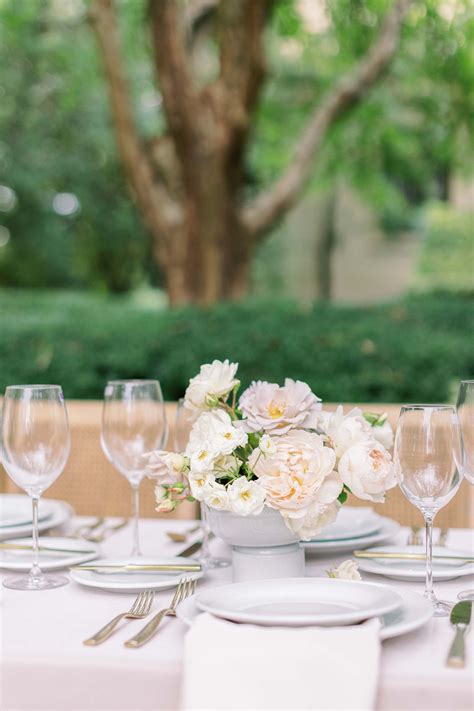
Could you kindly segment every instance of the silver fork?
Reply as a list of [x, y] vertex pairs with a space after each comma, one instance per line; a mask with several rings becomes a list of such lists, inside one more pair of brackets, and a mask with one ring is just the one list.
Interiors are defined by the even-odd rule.
[[102, 542], [111, 536], [112, 534], [126, 526], [129, 522], [129, 518], [122, 518], [119, 522], [111, 524], [105, 527], [101, 530], [96, 533], [90, 533], [83, 537], [92, 542], [98, 543]]
[[176, 616], [176, 606], [186, 598], [194, 593], [197, 584], [196, 580], [187, 580], [183, 578], [179, 582], [172, 600], [168, 607], [160, 611], [151, 619], [149, 623], [133, 637], [124, 643], [128, 648], [137, 648], [143, 645], [153, 637], [160, 623], [165, 616]]
[[118, 624], [123, 618], [136, 619], [141, 619], [145, 617], [149, 614], [154, 597], [154, 591], [146, 591], [138, 595], [129, 611], [118, 615], [91, 637], [85, 640], [82, 644], [89, 646], [95, 646], [103, 642], [108, 639]]

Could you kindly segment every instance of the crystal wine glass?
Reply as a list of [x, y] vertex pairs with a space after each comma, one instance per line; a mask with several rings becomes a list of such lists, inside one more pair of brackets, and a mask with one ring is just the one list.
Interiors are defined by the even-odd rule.
[[4, 587], [20, 590], [41, 590], [59, 587], [69, 583], [68, 578], [60, 575], [44, 575], [39, 566], [38, 506], [40, 496], [61, 474], [68, 458], [70, 450], [70, 437], [67, 414], [62, 389], [56, 385], [15, 385], [7, 387], [4, 397], [1, 432], [1, 457], [3, 465], [10, 478], [29, 495], [32, 501], [33, 545], [33, 564], [28, 575], [9, 578], [4, 581]]
[[423, 514], [426, 526], [426, 572], [425, 597], [431, 601], [435, 609], [435, 616], [447, 616], [452, 606], [438, 600], [433, 592], [432, 567], [432, 536], [433, 520], [437, 512], [451, 500], [460, 486], [462, 475], [462, 442], [459, 421], [454, 407], [442, 405], [409, 405], [401, 408], [394, 446], [394, 465], [400, 488], [409, 501], [417, 507]]
[[[462, 380], [459, 387], [457, 401], [457, 410], [462, 433], [464, 448], [464, 460], [463, 467], [464, 477], [468, 480], [470, 484], [474, 485], [474, 380]], [[469, 600], [474, 601], [474, 589], [462, 591], [458, 594], [458, 598], [462, 600]]]
[[105, 390], [102, 423], [101, 442], [105, 454], [118, 471], [128, 480], [132, 488], [133, 519], [134, 520], [132, 558], [141, 556], [139, 540], [139, 486], [147, 471], [147, 460], [144, 455], [153, 450], [161, 449], [167, 438], [167, 428], [165, 408], [160, 383], [156, 380], [117, 380], [108, 382]]
[[[182, 397], [177, 404], [174, 434], [174, 447], [176, 452], [183, 452], [186, 448], [188, 442], [191, 429], [199, 414], [192, 411], [184, 406], [184, 400]], [[200, 508], [202, 539], [202, 544], [198, 558], [210, 568], [220, 568], [230, 566], [230, 560], [223, 558], [213, 556], [210, 549], [210, 529], [206, 513], [206, 507], [200, 504]]]

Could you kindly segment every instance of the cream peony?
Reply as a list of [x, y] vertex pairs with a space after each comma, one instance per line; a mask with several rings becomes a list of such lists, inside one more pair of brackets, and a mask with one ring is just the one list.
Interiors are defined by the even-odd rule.
[[[333, 500], [332, 503], [325, 504], [315, 500], [310, 506], [302, 511], [302, 517], [291, 516], [284, 514], [285, 523], [290, 530], [302, 540], [311, 540], [325, 527], [334, 522], [341, 506], [337, 500]], [[341, 489], [339, 480], [338, 479], [339, 487], [339, 494]], [[324, 489], [325, 485], [324, 483], [321, 488]]]
[[389, 422], [385, 421], [383, 425], [375, 426], [372, 427], [372, 434], [374, 439], [379, 443], [386, 449], [389, 450], [392, 448], [394, 441], [394, 436], [392, 428]]
[[338, 469], [344, 483], [358, 498], [383, 504], [385, 491], [397, 485], [390, 454], [378, 443], [373, 440], [355, 445], [348, 449], [340, 459]]
[[315, 429], [318, 424], [318, 414], [321, 409], [320, 399], [314, 395], [306, 383], [287, 378], [283, 387], [276, 384], [261, 381], [253, 382], [250, 386], [242, 395], [239, 401], [239, 407], [244, 417], [239, 425], [247, 432], [254, 432], [263, 431], [272, 435], [283, 435], [293, 429], [310, 428]]
[[240, 382], [235, 376], [239, 364], [231, 363], [227, 359], [223, 361], [215, 360], [210, 364], [206, 364], [201, 366], [199, 374], [190, 380], [185, 395], [184, 405], [191, 410], [206, 410], [214, 408], [220, 399], [225, 399], [228, 395]]
[[337, 567], [329, 570], [327, 573], [330, 578], [334, 578], [346, 580], [359, 581], [361, 580], [361, 576], [359, 572], [357, 563], [354, 560], [350, 559], [343, 562]]
[[230, 510], [237, 515], [246, 516], [251, 514], [256, 515], [262, 512], [265, 502], [265, 490], [257, 481], [249, 481], [246, 477], [242, 476], [235, 480], [227, 489]]
[[335, 412], [322, 411], [320, 417], [320, 430], [326, 434], [330, 441], [330, 445], [334, 447], [338, 459], [353, 445], [373, 439], [373, 433], [372, 428], [368, 422], [364, 418], [361, 410], [357, 408], [353, 408], [347, 415], [344, 415], [343, 406], [338, 406]]
[[[268, 506], [279, 510], [284, 515], [304, 517], [303, 509], [309, 507], [317, 497], [324, 480], [332, 474], [335, 463], [335, 455], [333, 450], [325, 446], [323, 438], [318, 434], [302, 430], [292, 430], [288, 434], [273, 438], [276, 450], [273, 455], [260, 456], [260, 450], [254, 450], [249, 459], [249, 464], [266, 492]], [[332, 489], [335, 495], [323, 503], [329, 503], [337, 498], [342, 488], [342, 484], [336, 474], [337, 486], [332, 479]]]

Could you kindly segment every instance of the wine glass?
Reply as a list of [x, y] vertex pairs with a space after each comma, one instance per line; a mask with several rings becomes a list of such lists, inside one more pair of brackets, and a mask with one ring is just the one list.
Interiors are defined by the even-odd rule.
[[39, 566], [38, 506], [40, 496], [60, 475], [67, 461], [70, 450], [70, 437], [66, 407], [61, 387], [56, 385], [14, 385], [6, 388], [3, 406], [1, 433], [1, 459], [4, 467], [10, 478], [29, 495], [32, 501], [33, 545], [33, 562], [29, 575], [9, 578], [2, 583], [5, 587], [20, 590], [41, 590], [59, 587], [69, 583], [68, 578], [60, 575], [44, 575]]
[[[192, 427], [200, 413], [192, 411], [184, 406], [184, 399], [180, 398], [177, 404], [174, 434], [174, 449], [178, 452], [183, 452], [186, 448]], [[230, 560], [223, 558], [213, 556], [210, 549], [210, 529], [207, 517], [205, 506], [200, 505], [201, 526], [202, 536], [202, 544], [198, 558], [210, 568], [220, 568], [230, 566]]]
[[[459, 387], [457, 401], [457, 410], [462, 433], [464, 448], [464, 460], [463, 467], [464, 477], [468, 480], [470, 484], [474, 485], [474, 380], [462, 380]], [[458, 598], [462, 600], [470, 600], [474, 601], [474, 589], [459, 592]]]
[[147, 471], [147, 460], [144, 455], [151, 451], [162, 448], [167, 438], [167, 428], [165, 408], [160, 383], [156, 380], [117, 380], [108, 382], [105, 390], [102, 423], [101, 442], [104, 453], [117, 470], [128, 480], [132, 488], [133, 536], [132, 558], [141, 556], [139, 540], [139, 486]]
[[395, 469], [400, 488], [409, 501], [419, 508], [424, 517], [426, 526], [426, 572], [425, 597], [431, 601], [435, 610], [435, 616], [447, 616], [452, 606], [438, 600], [433, 592], [432, 569], [432, 536], [433, 520], [437, 512], [451, 500], [460, 486], [462, 475], [462, 442], [459, 421], [454, 407], [442, 405], [411, 405], [402, 407], [395, 438], [394, 451], [394, 459]]

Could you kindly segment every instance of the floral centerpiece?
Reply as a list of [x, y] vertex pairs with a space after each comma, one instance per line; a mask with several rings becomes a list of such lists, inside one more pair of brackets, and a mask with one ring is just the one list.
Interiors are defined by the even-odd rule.
[[278, 513], [296, 540], [311, 540], [326, 526], [334, 521], [349, 492], [366, 501], [383, 503], [385, 491], [396, 484], [389, 450], [394, 437], [385, 415], [365, 413], [356, 408], [345, 414], [341, 405], [333, 412], [325, 411], [320, 400], [305, 383], [287, 378], [283, 386], [263, 381], [255, 381], [237, 398], [240, 383], [237, 377], [238, 364], [216, 360], [201, 367], [199, 374], [190, 380], [185, 396], [185, 406], [195, 418], [185, 451], [178, 453], [156, 451], [148, 455], [150, 474], [156, 478], [157, 512], [172, 512], [182, 500], [197, 500], [213, 510], [232, 513], [242, 517], [256, 517], [268, 508]]

